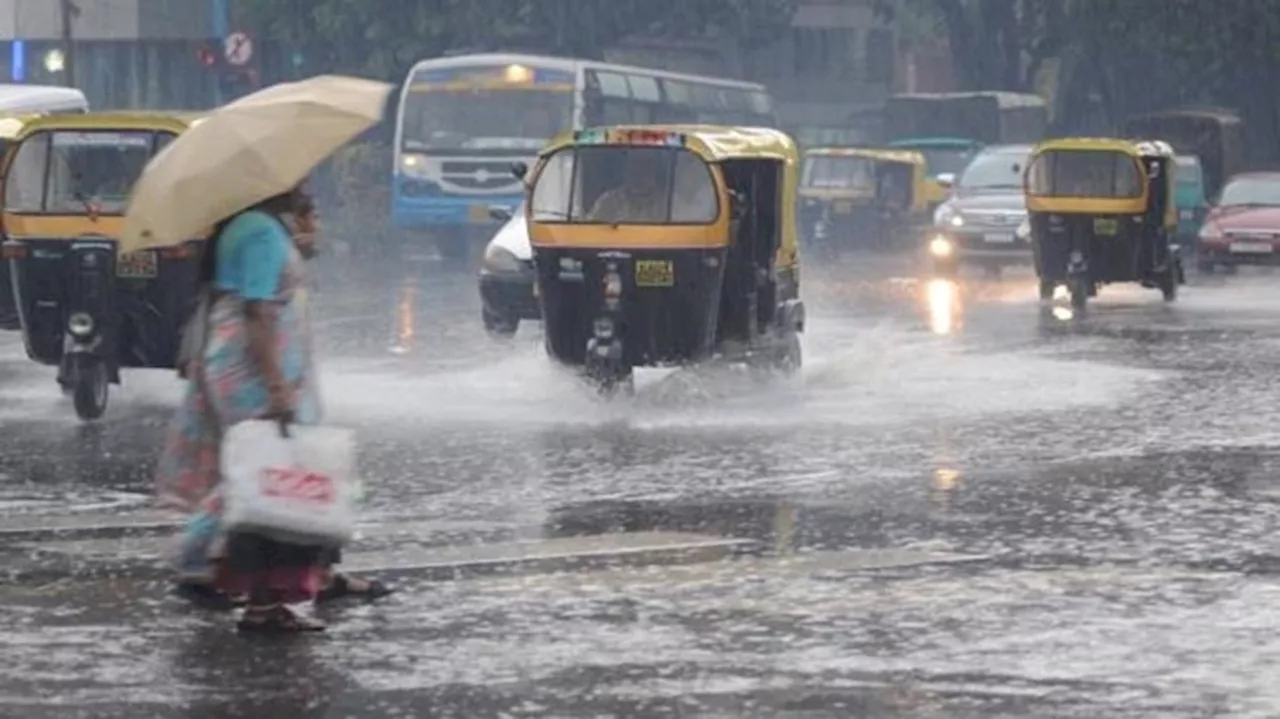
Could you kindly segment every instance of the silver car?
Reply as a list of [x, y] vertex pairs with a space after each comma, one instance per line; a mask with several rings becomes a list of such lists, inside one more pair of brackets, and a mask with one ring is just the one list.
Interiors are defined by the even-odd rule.
[[953, 184], [951, 196], [936, 208], [928, 248], [935, 270], [941, 274], [953, 274], [964, 264], [981, 266], [989, 275], [998, 275], [1004, 266], [1032, 264], [1033, 260], [1023, 186], [1023, 173], [1033, 149], [1031, 145], [1004, 145], [986, 147], [972, 159]]

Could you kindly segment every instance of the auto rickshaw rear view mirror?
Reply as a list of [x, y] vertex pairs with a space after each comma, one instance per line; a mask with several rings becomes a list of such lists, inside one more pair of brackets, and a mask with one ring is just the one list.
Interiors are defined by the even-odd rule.
[[499, 222], [505, 222], [511, 219], [513, 215], [511, 208], [503, 205], [490, 205], [488, 209], [489, 218]]
[[519, 162], [513, 162], [510, 168], [511, 173], [515, 178], [523, 181], [528, 173], [528, 167], [526, 163], [517, 161]]
[[935, 178], [937, 182], [945, 188], [949, 188], [953, 186], [955, 182], [955, 173], [939, 173]]

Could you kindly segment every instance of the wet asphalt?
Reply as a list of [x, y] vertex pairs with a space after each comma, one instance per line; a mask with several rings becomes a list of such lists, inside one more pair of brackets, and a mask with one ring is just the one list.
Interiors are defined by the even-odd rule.
[[[506, 343], [484, 337], [473, 276], [425, 265], [367, 266], [327, 260], [316, 299], [328, 417], [359, 430], [368, 540], [353, 566], [391, 577], [400, 592], [379, 604], [325, 610], [332, 627], [324, 636], [269, 642], [235, 636], [232, 617], [199, 613], [166, 596], [162, 569], [145, 551], [128, 562], [116, 528], [53, 536], [40, 531], [70, 516], [143, 517], [152, 462], [180, 387], [170, 372], [130, 373], [102, 422], [82, 426], [54, 387], [52, 371], [27, 362], [15, 334], [0, 340], [0, 717], [641, 717], [1272, 717], [1280, 715], [1280, 638], [1277, 633], [1280, 422], [1274, 378], [1280, 365], [1280, 276], [1261, 271], [1193, 282], [1174, 305], [1137, 286], [1108, 287], [1085, 315], [1039, 305], [1029, 273], [952, 282], [921, 280], [908, 259], [865, 256], [805, 268], [803, 292], [811, 313], [802, 378], [762, 385], [733, 368], [640, 373], [636, 397], [603, 403], [546, 361], [534, 325]], [[620, 537], [683, 547], [601, 562]], [[475, 552], [506, 556], [476, 570]]]

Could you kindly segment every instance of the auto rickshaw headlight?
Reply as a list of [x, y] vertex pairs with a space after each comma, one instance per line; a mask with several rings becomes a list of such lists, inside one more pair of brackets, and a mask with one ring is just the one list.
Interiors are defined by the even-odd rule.
[[85, 337], [93, 332], [95, 324], [93, 319], [89, 314], [82, 312], [77, 312], [69, 316], [67, 328], [70, 333], [77, 337]]
[[483, 260], [482, 267], [485, 271], [493, 273], [519, 273], [521, 264], [515, 254], [503, 248], [495, 246], [491, 246], [486, 249]]
[[1016, 234], [1017, 238], [1025, 241], [1030, 238], [1031, 231], [1029, 219], [1024, 218], [1023, 220], [1016, 230]]
[[941, 236], [935, 236], [929, 244], [929, 253], [935, 257], [950, 257], [954, 252], [954, 244], [948, 239]]

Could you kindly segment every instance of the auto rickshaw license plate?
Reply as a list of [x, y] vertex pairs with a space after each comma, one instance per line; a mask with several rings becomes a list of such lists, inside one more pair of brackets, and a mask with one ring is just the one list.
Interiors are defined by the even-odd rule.
[[668, 260], [638, 260], [635, 265], [635, 271], [636, 285], [640, 287], [670, 287], [674, 285], [674, 272], [673, 263]]
[[117, 276], [122, 278], [141, 279], [155, 278], [158, 273], [157, 256], [155, 252], [151, 250], [138, 251], [140, 252], [125, 253], [118, 256], [117, 263]]
[[1094, 218], [1094, 232], [1096, 235], [1109, 236], [1115, 236], [1118, 232], [1118, 221], [1110, 218]]

